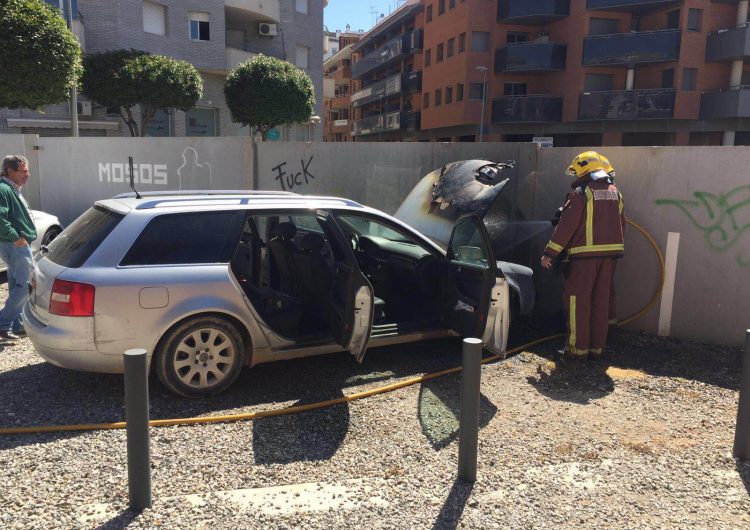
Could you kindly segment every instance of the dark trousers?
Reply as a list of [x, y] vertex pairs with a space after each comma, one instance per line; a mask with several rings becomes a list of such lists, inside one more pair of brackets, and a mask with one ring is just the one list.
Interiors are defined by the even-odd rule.
[[574, 259], [570, 261], [570, 269], [566, 278], [563, 295], [563, 302], [567, 318], [568, 337], [565, 348], [572, 354], [583, 355], [589, 353], [600, 354], [605, 346], [607, 337], [610, 299], [616, 260], [612, 258], [590, 258]]

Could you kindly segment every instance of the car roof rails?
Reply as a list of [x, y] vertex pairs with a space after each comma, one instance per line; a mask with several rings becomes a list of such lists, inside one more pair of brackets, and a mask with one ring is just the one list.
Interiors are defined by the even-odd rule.
[[[265, 196], [263, 195], [274, 196], [301, 196], [298, 193], [286, 191], [260, 190], [165, 190], [163, 191], [155, 191], [141, 192], [137, 195], [141, 197], [185, 196], [194, 195], [203, 195], [207, 196], [220, 195]], [[125, 192], [112, 197], [112, 199], [137, 198], [135, 193], [131, 192]]]

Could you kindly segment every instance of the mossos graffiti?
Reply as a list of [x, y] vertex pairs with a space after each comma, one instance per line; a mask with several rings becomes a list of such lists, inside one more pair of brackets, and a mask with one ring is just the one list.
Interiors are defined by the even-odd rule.
[[706, 247], [717, 252], [723, 252], [731, 249], [737, 252], [736, 256], [737, 264], [743, 267], [750, 267], [750, 249], [747, 245], [747, 235], [750, 231], [750, 185], [735, 188], [723, 194], [717, 194], [701, 191], [694, 192], [692, 198], [686, 199], [658, 199], [654, 202], [658, 205], [669, 205], [676, 206], [685, 214], [696, 229], [703, 232], [703, 237]]
[[[133, 173], [134, 183], [161, 185], [168, 185], [168, 168], [166, 164], [156, 164], [138, 163], [133, 165]], [[130, 169], [128, 163], [106, 163], [98, 162], [98, 182], [117, 183], [129, 182], [130, 174]]]

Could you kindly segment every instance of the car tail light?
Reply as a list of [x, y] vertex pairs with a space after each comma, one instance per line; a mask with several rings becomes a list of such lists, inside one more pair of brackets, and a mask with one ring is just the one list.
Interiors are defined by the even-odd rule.
[[49, 306], [49, 312], [54, 315], [79, 317], [94, 316], [95, 286], [83, 283], [67, 281], [58, 279], [54, 281], [51, 294]]

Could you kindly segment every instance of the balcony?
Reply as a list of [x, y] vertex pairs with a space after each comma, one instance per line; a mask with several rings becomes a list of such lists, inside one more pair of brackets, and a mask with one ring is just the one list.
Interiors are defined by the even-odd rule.
[[565, 44], [535, 41], [529, 42], [510, 44], [503, 48], [496, 50], [494, 70], [495, 73], [541, 73], [565, 69], [567, 49]]
[[717, 32], [710, 33], [707, 38], [706, 55], [706, 62], [722, 62], [738, 60], [747, 60], [750, 56], [750, 25], [746, 24], [738, 28], [721, 30]]
[[420, 122], [421, 114], [418, 112], [406, 112], [396, 111], [388, 113], [374, 116], [360, 120], [354, 122], [353, 135], [361, 136], [381, 133], [386, 132], [392, 132], [401, 130], [411, 132], [418, 131], [420, 127]]
[[636, 65], [672, 61], [678, 60], [680, 55], [681, 31], [677, 30], [666, 30], [587, 37], [584, 39], [583, 60], [583, 66], [606, 66], [621, 65], [631, 67]]
[[705, 93], [701, 96], [700, 119], [750, 118], [750, 87], [737, 87], [739, 88], [721, 91]]
[[579, 98], [579, 109], [578, 114], [579, 120], [631, 120], [654, 119], [670, 119], [674, 116], [675, 94], [675, 89], [651, 89], [647, 90], [621, 91], [594, 92], [581, 94]]
[[641, 14], [673, 5], [679, 4], [682, 0], [587, 0], [587, 9], [594, 10], [602, 10], [626, 12]]
[[563, 98], [555, 96], [537, 95], [527, 96], [507, 96], [495, 99], [492, 104], [492, 123], [529, 123], [558, 122], [562, 121], [562, 112]]
[[570, 0], [501, 0], [498, 2], [497, 17], [497, 23], [529, 25], [543, 25], [565, 17], [569, 16], [570, 6]]
[[349, 95], [336, 95], [331, 102], [331, 109], [348, 109], [350, 105], [350, 99]]
[[386, 66], [395, 62], [418, 50], [422, 48], [422, 29], [398, 36], [388, 41], [382, 46], [366, 54], [357, 62], [352, 65], [352, 78], [358, 78], [378, 68]]
[[344, 67], [342, 66], [335, 71], [334, 75], [334, 79], [339, 82], [347, 81], [351, 79], [351, 67]]
[[377, 82], [353, 94], [351, 100], [353, 107], [358, 107], [374, 101], [402, 92], [412, 92], [421, 90], [421, 72], [408, 72], [401, 74], [397, 74]]
[[227, 72], [232, 70], [241, 63], [249, 60], [256, 55], [256, 53], [243, 49], [232, 47], [226, 47]]
[[332, 132], [337, 133], [349, 133], [350, 129], [349, 120], [345, 119], [338, 119], [333, 121], [332, 126]]
[[224, 0], [227, 21], [235, 23], [269, 22], [274, 23], [280, 23], [280, 4], [279, 0]]

